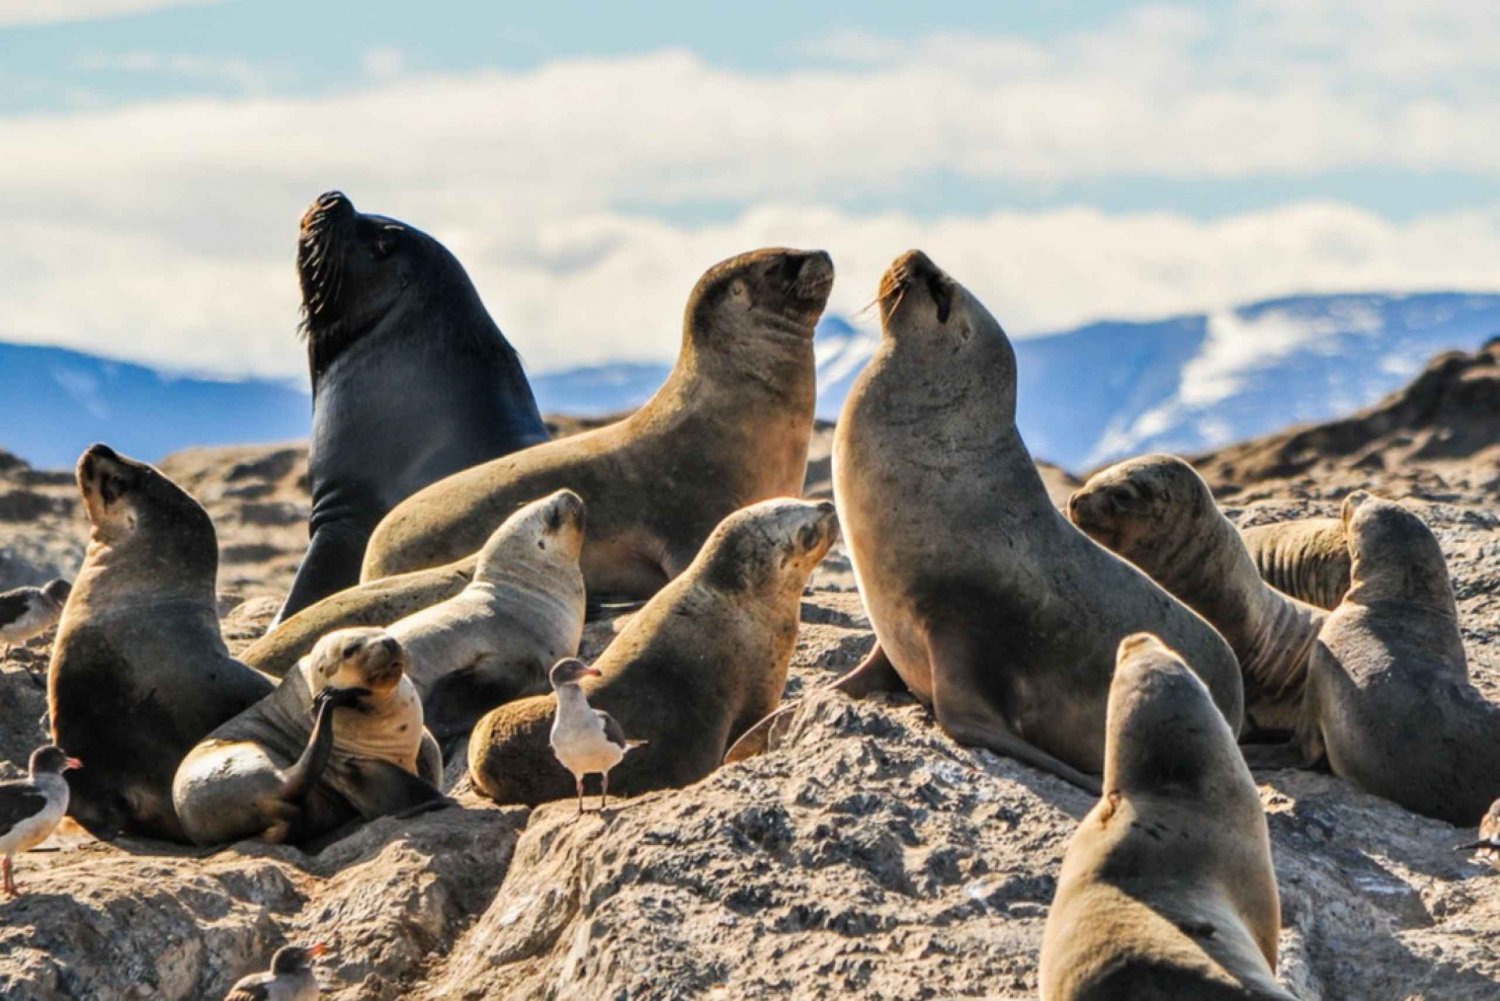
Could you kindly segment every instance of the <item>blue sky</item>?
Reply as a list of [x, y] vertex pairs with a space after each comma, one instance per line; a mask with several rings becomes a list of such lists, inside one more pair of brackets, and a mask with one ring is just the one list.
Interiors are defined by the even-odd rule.
[[827, 246], [840, 266], [833, 307], [847, 314], [869, 299], [883, 264], [912, 244], [928, 249], [1021, 336], [1104, 316], [1151, 316], [1296, 291], [1494, 286], [1500, 255], [1500, 12], [1470, 2], [1232, 0], [1210, 3], [913, 4], [876, 2], [585, 4], [186, 2], [167, 0], [0, 0], [0, 301], [0, 338], [60, 344], [199, 371], [296, 376], [302, 369], [292, 262], [297, 216], [322, 189], [341, 187], [363, 208], [404, 218], [445, 240], [464, 260], [496, 318], [536, 369], [615, 358], [670, 358], [687, 288], [716, 259], [761, 243]]

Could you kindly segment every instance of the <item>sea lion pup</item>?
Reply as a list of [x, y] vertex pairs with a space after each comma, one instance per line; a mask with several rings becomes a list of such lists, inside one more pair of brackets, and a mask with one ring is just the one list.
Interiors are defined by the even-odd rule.
[[[241, 654], [249, 664], [281, 677], [325, 634], [335, 629], [356, 626], [387, 627], [407, 648], [412, 660], [411, 675], [423, 697], [427, 726], [445, 744], [467, 732], [484, 711], [511, 699], [546, 691], [546, 671], [556, 660], [576, 652], [581, 637], [585, 597], [578, 562], [586, 515], [581, 499], [570, 491], [560, 491], [517, 510], [491, 536], [481, 554], [445, 567], [373, 581], [330, 596], [285, 621]], [[486, 569], [476, 575], [476, 562], [483, 558]], [[434, 683], [446, 675], [450, 679], [434, 690]]]
[[[647, 742], [610, 771], [610, 789], [624, 796], [693, 783], [717, 769], [730, 742], [779, 703], [797, 636], [803, 586], [836, 538], [837, 520], [832, 503], [775, 499], [733, 513], [717, 527], [689, 567], [661, 591], [631, 620], [593, 665], [603, 676], [587, 678], [580, 686], [590, 706], [614, 717], [623, 733]], [[512, 702], [487, 714], [475, 728], [469, 744], [469, 771], [476, 788], [496, 802], [532, 804], [574, 796], [575, 778], [558, 761], [549, 742], [558, 699], [549, 695]]]
[[277, 621], [356, 582], [370, 531], [391, 508], [414, 492], [453, 473], [548, 439], [519, 357], [492, 320], [462, 265], [444, 246], [427, 234], [394, 219], [359, 213], [341, 192], [321, 195], [301, 220], [297, 261], [313, 394], [313, 427], [308, 469], [313, 499], [310, 544]]
[[387, 631], [407, 649], [411, 664], [409, 674], [422, 697], [427, 726], [443, 747], [468, 734], [482, 714], [510, 700], [547, 691], [549, 667], [576, 652], [582, 638], [586, 595], [578, 560], [585, 536], [585, 506], [579, 495], [564, 489], [520, 509], [497, 528], [478, 555], [474, 580], [457, 596], [391, 624]]
[[1151, 634], [1135, 634], [1122, 640], [1108, 704], [1103, 797], [1081, 822], [1066, 852], [1045, 927], [1039, 972], [1042, 1001], [1274, 1001], [1296, 1001], [1275, 980], [1280, 909], [1266, 820], [1254, 781], [1236, 746], [1235, 737], [1203, 684], [1179, 655]]
[[48, 703], [52, 740], [90, 765], [70, 775], [70, 815], [97, 837], [109, 839], [122, 832], [179, 840], [185, 837], [172, 806], [171, 785], [176, 766], [201, 738], [272, 691], [271, 681], [229, 656], [220, 631], [215, 586], [218, 558], [216, 533], [207, 513], [192, 497], [153, 467], [121, 456], [102, 444], [84, 451], [77, 468], [77, 479], [90, 525], [90, 542], [61, 620], [48, 671]]
[[[882, 280], [879, 298], [884, 338], [847, 398], [835, 432], [832, 463], [837, 505], [858, 586], [878, 640], [875, 652], [835, 686], [851, 694], [902, 684], [932, 710], [940, 727], [960, 743], [987, 747], [1095, 791], [1104, 753], [1104, 717], [1116, 645], [1128, 633], [1150, 628], [1188, 656], [1236, 732], [1241, 724], [1242, 688], [1233, 652], [1213, 628], [1137, 570], [1081, 534], [1054, 506], [1015, 426], [1016, 356], [1003, 330], [981, 303], [919, 251], [912, 251], [896, 259]], [[759, 748], [778, 722], [769, 719], [731, 753], [738, 758]]]
[[1342, 514], [1351, 561], [1351, 588], [1321, 631], [1310, 661], [1304, 722], [1297, 735], [1305, 762], [1325, 757], [1334, 773], [1410, 810], [1460, 826], [1474, 826], [1500, 792], [1500, 710], [1471, 686], [1448, 571], [1436, 537], [1418, 516], [1401, 505], [1357, 490], [1343, 501]]
[[1350, 565], [1342, 520], [1337, 518], [1311, 518], [1285, 521], [1248, 527], [1239, 530], [1245, 545], [1263, 579], [1282, 592], [1316, 607], [1331, 610], [1337, 606], [1349, 588]]
[[1154, 454], [1121, 462], [1095, 474], [1068, 499], [1067, 517], [1094, 540], [1134, 564], [1213, 625], [1231, 645], [1239, 661], [1245, 687], [1245, 711], [1257, 726], [1291, 730], [1298, 725], [1309, 657], [1328, 612], [1285, 595], [1262, 580], [1234, 525], [1221, 513], [1206, 483], [1188, 463], [1174, 456]]
[[589, 528], [581, 560], [591, 604], [614, 599], [645, 600], [685, 569], [715, 526], [731, 512], [761, 500], [801, 494], [815, 405], [814, 331], [833, 283], [833, 262], [823, 251], [764, 249], [734, 257], [709, 269], [694, 288], [686, 307], [681, 352], [675, 369], [653, 398], [627, 420], [535, 447], [449, 477], [403, 502], [382, 521], [372, 538], [361, 577], [364, 581], [450, 562], [477, 551], [489, 531], [523, 503], [563, 487], [576, 491], [588, 505]]
[[379, 629], [338, 630], [325, 637], [272, 694], [213, 732], [187, 755], [177, 770], [172, 791], [177, 813], [190, 840], [201, 845], [222, 844], [249, 837], [298, 844], [331, 832], [354, 820], [369, 820], [442, 799], [440, 791], [418, 774], [424, 734], [420, 696], [406, 674], [407, 654], [398, 641]]

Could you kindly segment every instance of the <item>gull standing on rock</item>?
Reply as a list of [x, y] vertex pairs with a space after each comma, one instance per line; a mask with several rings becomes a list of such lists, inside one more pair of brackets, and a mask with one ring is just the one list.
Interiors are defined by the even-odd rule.
[[56, 578], [42, 587], [22, 587], [0, 593], [0, 641], [5, 645], [0, 659], [8, 655], [12, 646], [24, 643], [34, 637], [40, 635], [56, 624], [59, 619], [71, 589], [70, 582]]
[[576, 658], [567, 658], [558, 662], [550, 671], [550, 680], [557, 697], [557, 709], [550, 737], [550, 744], [559, 761], [575, 776], [579, 816], [583, 813], [584, 783], [586, 774], [598, 772], [602, 778], [601, 813], [607, 806], [608, 772], [624, 758], [626, 752], [648, 742], [627, 739], [619, 723], [605, 711], [592, 709], [578, 682], [585, 676], [600, 676], [601, 672]]
[[13, 877], [12, 856], [41, 844], [52, 834], [66, 813], [69, 800], [69, 788], [63, 774], [68, 769], [81, 768], [83, 764], [54, 745], [46, 745], [34, 751], [30, 758], [28, 779], [0, 782], [0, 854], [3, 858], [3, 889], [8, 897], [20, 895]]
[[226, 996], [224, 1001], [314, 1001], [321, 993], [312, 968], [312, 959], [325, 955], [329, 949], [325, 944], [319, 943], [310, 947], [284, 946], [273, 955], [269, 972], [248, 975], [237, 982]]

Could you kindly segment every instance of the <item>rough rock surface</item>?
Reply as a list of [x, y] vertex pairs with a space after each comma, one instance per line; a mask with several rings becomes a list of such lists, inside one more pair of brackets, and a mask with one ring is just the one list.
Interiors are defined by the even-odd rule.
[[[1035, 997], [1037, 951], [1064, 848], [1090, 797], [1008, 758], [956, 746], [908, 696], [855, 701], [815, 690], [860, 659], [872, 640], [846, 558], [836, 549], [812, 579], [786, 695], [807, 698], [782, 749], [718, 772], [694, 787], [627, 800], [607, 815], [575, 817], [572, 803], [496, 810], [456, 784], [457, 809], [373, 824], [318, 854], [246, 842], [211, 855], [143, 841], [104, 845], [71, 831], [17, 861], [26, 897], [0, 904], [0, 997], [22, 999], [215, 997], [286, 941], [328, 940], [336, 952], [319, 970], [331, 998]], [[1304, 1000], [1476, 1001], [1500, 996], [1500, 875], [1453, 850], [1474, 833], [1411, 814], [1326, 774], [1260, 773], [1284, 911], [1280, 979]], [[1415, 399], [1393, 398], [1334, 433], [1304, 428], [1197, 460], [1232, 516], [1242, 524], [1336, 512], [1339, 498], [1356, 486], [1411, 499], [1436, 531], [1451, 565], [1473, 677], [1490, 698], [1500, 699], [1500, 521], [1495, 506], [1498, 425], [1481, 423], [1491, 395], [1448, 384], [1483, 378], [1484, 359], [1437, 362], [1408, 393], [1449, 402], [1424, 412]], [[221, 532], [226, 639], [237, 649], [263, 630], [305, 539], [301, 449], [196, 450], [163, 463], [206, 502]], [[73, 512], [71, 478], [0, 464], [0, 490], [63, 498], [56, 508], [0, 525], [0, 555], [23, 550], [66, 571], [81, 550], [83, 521]], [[45, 667], [46, 639], [14, 652], [0, 672], [0, 775], [15, 775], [37, 737], [44, 696], [27, 671]], [[624, 620], [590, 624], [584, 656], [596, 656]], [[826, 480], [827, 429], [810, 466], [809, 489]], [[298, 504], [299, 518], [281, 526], [258, 504]], [[1441, 451], [1410, 444], [1424, 437], [1460, 443]], [[1043, 473], [1059, 495], [1070, 479], [1058, 471]]]

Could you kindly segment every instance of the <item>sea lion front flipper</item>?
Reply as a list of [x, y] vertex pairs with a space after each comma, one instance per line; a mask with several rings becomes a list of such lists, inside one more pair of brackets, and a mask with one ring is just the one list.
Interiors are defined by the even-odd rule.
[[1020, 738], [1001, 714], [972, 683], [974, 668], [970, 639], [961, 627], [936, 624], [929, 630], [928, 639], [933, 713], [940, 727], [959, 744], [983, 747], [1059, 777], [1094, 795], [1101, 795], [1102, 789], [1100, 777], [1086, 774]]
[[283, 783], [277, 798], [289, 803], [297, 803], [314, 787], [328, 765], [334, 745], [332, 714], [335, 707], [355, 705], [362, 694], [369, 694], [367, 689], [333, 688], [322, 689], [314, 699], [315, 720], [305, 748], [298, 760], [283, 773]]
[[437, 788], [442, 784], [444, 772], [444, 756], [441, 746], [431, 731], [424, 727], [419, 753], [417, 767], [419, 776]]
[[[908, 689], [877, 642], [860, 664], [827, 686], [827, 690], [838, 690], [853, 698], [861, 698], [877, 692], [903, 692]], [[803, 703], [799, 701], [782, 706], [753, 725], [731, 745], [724, 758], [725, 764], [748, 759], [774, 749], [788, 729], [793, 714]]]

